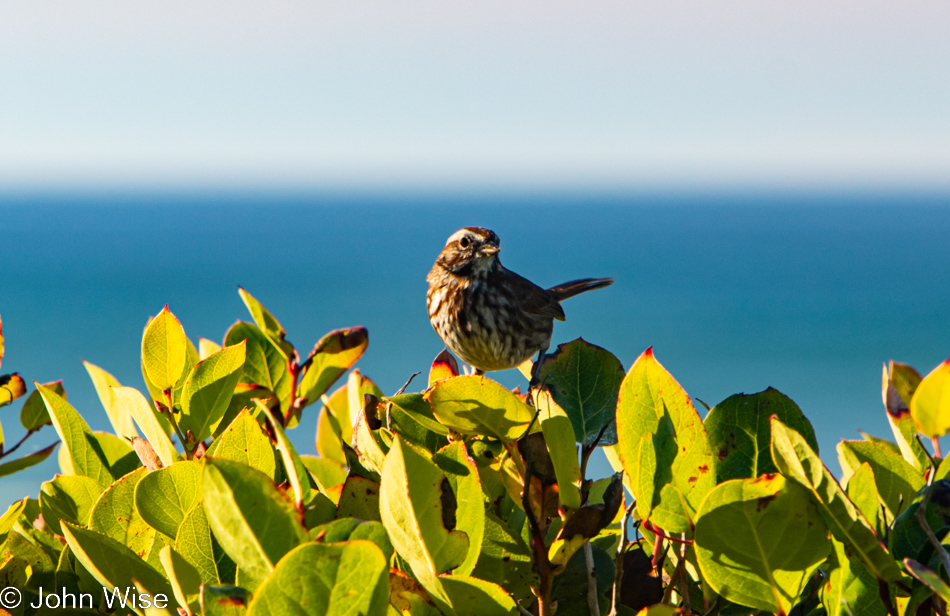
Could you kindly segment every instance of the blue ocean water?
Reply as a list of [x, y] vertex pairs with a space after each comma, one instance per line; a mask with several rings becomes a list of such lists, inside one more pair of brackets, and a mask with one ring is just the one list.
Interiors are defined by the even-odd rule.
[[[148, 319], [168, 303], [190, 337], [220, 340], [234, 320], [250, 320], [236, 291], [243, 285], [279, 318], [304, 355], [327, 330], [356, 324], [369, 327], [370, 347], [358, 366], [392, 394], [413, 371], [425, 372], [442, 345], [429, 326], [425, 308], [425, 276], [448, 235], [464, 225], [488, 226], [500, 234], [503, 264], [543, 286], [587, 276], [615, 276], [614, 286], [566, 301], [567, 322], [555, 325], [555, 344], [581, 336], [614, 352], [627, 368], [648, 345], [690, 394], [712, 405], [736, 392], [752, 393], [773, 386], [795, 399], [814, 424], [825, 463], [838, 473], [834, 444], [842, 438], [858, 438], [857, 428], [890, 437], [880, 398], [881, 363], [891, 359], [912, 363], [926, 374], [950, 353], [950, 195], [757, 192], [704, 194], [462, 193], [429, 194], [259, 193], [188, 192], [0, 194], [0, 306], [6, 349], [0, 373], [17, 371], [29, 382], [62, 379], [70, 401], [96, 429], [108, 429], [108, 422], [80, 360], [85, 359], [112, 372], [124, 384], [144, 388], [139, 367], [141, 333]], [[57, 469], [55, 455], [38, 467], [0, 480], [0, 507], [37, 490]], [[316, 406], [291, 435], [301, 453], [313, 453]], [[18, 402], [0, 410], [7, 447], [21, 437]], [[46, 427], [20, 450], [24, 454], [56, 440], [52, 427]], [[524, 382], [512, 371], [497, 376], [509, 387]], [[592, 470], [597, 477], [609, 472], [603, 462]]]

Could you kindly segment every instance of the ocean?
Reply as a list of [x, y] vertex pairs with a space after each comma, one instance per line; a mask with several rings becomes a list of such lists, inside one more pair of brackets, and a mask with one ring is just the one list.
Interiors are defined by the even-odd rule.
[[[113, 373], [122, 383], [144, 389], [139, 364], [142, 329], [167, 303], [193, 341], [203, 336], [219, 342], [234, 320], [250, 320], [236, 290], [243, 285], [277, 316], [302, 355], [328, 330], [357, 324], [368, 327], [371, 345], [357, 366], [387, 393], [393, 393], [414, 372], [424, 372], [409, 390], [421, 389], [431, 360], [443, 347], [428, 323], [425, 306], [426, 275], [447, 237], [461, 226], [488, 226], [500, 236], [504, 265], [543, 286], [583, 277], [615, 276], [614, 286], [565, 301], [566, 322], [555, 324], [554, 344], [580, 337], [613, 351], [627, 368], [649, 346], [690, 395], [712, 405], [737, 392], [754, 393], [772, 385], [796, 401], [814, 425], [824, 462], [838, 474], [835, 445], [841, 438], [859, 438], [858, 429], [890, 438], [880, 395], [881, 364], [890, 359], [911, 363], [925, 374], [950, 354], [950, 194], [777, 191], [725, 192], [539, 193], [242, 192], [0, 193], [0, 306], [6, 349], [0, 373], [19, 372], [28, 383], [62, 379], [69, 399], [95, 429], [108, 430], [109, 423], [80, 360], [87, 360]], [[55, 454], [40, 466], [0, 479], [0, 507], [32, 494], [58, 470]], [[317, 404], [290, 435], [301, 453], [313, 453]], [[22, 400], [0, 410], [7, 448], [23, 435], [17, 417]], [[14, 455], [39, 449], [57, 439], [53, 427], [45, 427]], [[523, 383], [519, 374], [513, 371], [496, 375], [508, 387]], [[610, 470], [601, 459], [590, 475], [604, 477]]]

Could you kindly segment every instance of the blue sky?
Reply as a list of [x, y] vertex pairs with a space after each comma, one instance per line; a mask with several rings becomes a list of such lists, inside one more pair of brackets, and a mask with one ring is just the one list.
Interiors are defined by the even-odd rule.
[[870, 0], [767, 2], [746, 0], [641, 2], [637, 1], [332, 2], [90, 1], [0, 4], [0, 189], [163, 186], [393, 187], [626, 187], [809, 186], [948, 188], [950, 179], [950, 7], [945, 0], [899, 3]]

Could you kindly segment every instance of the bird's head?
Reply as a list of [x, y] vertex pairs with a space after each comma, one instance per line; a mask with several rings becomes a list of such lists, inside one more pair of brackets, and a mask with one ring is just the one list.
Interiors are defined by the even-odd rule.
[[500, 241], [497, 235], [491, 230], [480, 227], [466, 227], [456, 232], [448, 238], [445, 246], [437, 259], [437, 264], [459, 276], [468, 276], [486, 273], [495, 267], [499, 262], [497, 256], [500, 250]]

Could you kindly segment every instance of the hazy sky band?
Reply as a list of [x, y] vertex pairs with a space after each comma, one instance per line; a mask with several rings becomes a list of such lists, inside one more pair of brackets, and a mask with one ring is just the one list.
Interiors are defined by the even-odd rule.
[[950, 186], [950, 4], [944, 0], [905, 3], [868, 1], [714, 2], [640, 2], [101, 2], [0, 3], [0, 187], [64, 185], [249, 183], [306, 186], [388, 185], [551, 185], [606, 186], [770, 184]]

